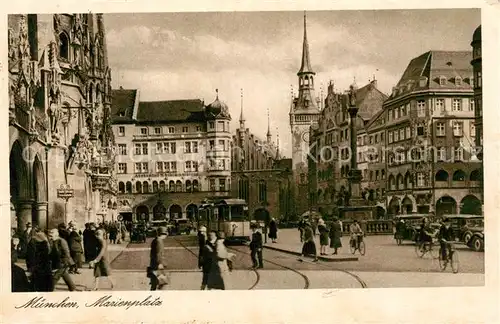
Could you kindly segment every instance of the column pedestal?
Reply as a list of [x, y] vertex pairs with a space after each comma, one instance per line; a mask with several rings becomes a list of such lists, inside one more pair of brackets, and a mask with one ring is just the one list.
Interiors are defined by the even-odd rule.
[[31, 223], [32, 222], [33, 202], [32, 200], [24, 200], [19, 202], [18, 201], [16, 210], [18, 227], [23, 232], [26, 228], [26, 223], [30, 222]]
[[48, 229], [48, 202], [37, 202], [33, 205], [36, 211], [37, 222], [38, 226], [42, 229]]

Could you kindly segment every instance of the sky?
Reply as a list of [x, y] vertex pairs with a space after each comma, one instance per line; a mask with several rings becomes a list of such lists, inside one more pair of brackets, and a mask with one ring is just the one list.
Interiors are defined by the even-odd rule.
[[[141, 101], [185, 99], [203, 99], [207, 105], [215, 99], [215, 89], [219, 90], [219, 98], [229, 106], [233, 129], [237, 128], [242, 101], [247, 127], [256, 135], [265, 140], [269, 110], [270, 128], [275, 143], [279, 134], [280, 151], [286, 156], [291, 156], [291, 141], [289, 115], [292, 88], [297, 95], [298, 83], [297, 73], [301, 64], [303, 33], [303, 11], [283, 11], [279, 12], [245, 12], [104, 14], [109, 64], [112, 70], [112, 88], [139, 89]], [[325, 96], [327, 83], [332, 79], [338, 92], [346, 90], [354, 79], [360, 88], [375, 76], [380, 90], [388, 95], [397, 83], [411, 59], [430, 50], [471, 50], [470, 44], [473, 32], [480, 23], [480, 11], [472, 9], [436, 9], [428, 10], [307, 11], [307, 31], [312, 69], [316, 72], [315, 89], [316, 96]]]

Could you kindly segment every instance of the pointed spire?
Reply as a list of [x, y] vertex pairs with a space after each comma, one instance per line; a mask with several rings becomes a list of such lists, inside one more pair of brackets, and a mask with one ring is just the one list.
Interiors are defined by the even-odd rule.
[[218, 88], [216, 88], [216, 100], [218, 100]]
[[245, 123], [245, 119], [243, 113], [243, 89], [239, 89], [241, 90], [241, 109], [239, 121], [240, 125], [240, 129], [241, 127], [243, 130]]
[[267, 109], [268, 123], [267, 138], [267, 142], [270, 143], [271, 141], [270, 123], [269, 110], [270, 109]]
[[301, 67], [298, 73], [300, 74], [303, 73], [314, 73], [312, 70], [310, 62], [309, 52], [309, 48], [307, 36], [307, 29], [306, 14], [304, 10], [304, 32], [303, 45], [302, 58]]

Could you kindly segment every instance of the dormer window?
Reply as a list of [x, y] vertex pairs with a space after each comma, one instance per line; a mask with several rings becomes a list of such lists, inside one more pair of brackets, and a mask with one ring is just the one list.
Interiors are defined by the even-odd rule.
[[419, 80], [419, 87], [425, 87], [427, 84], [427, 77], [421, 77]]
[[455, 79], [455, 83], [457, 86], [461, 86], [462, 85], [462, 81], [461, 77], [457, 76]]
[[443, 76], [442, 75], [439, 79], [439, 83], [441, 86], [446, 85], [446, 78]]

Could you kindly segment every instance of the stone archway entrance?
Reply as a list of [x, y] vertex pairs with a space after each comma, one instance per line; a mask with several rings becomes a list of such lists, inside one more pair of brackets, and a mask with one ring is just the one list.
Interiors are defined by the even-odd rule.
[[176, 204], [175, 204], [171, 206], [170, 207], [169, 209], [170, 219], [178, 219], [182, 218], [182, 207]]
[[436, 216], [441, 216], [445, 214], [456, 214], [457, 210], [457, 204], [454, 198], [453, 198], [449, 196], [442, 196], [436, 203]]
[[472, 195], [467, 195], [461, 200], [460, 207], [460, 213], [463, 214], [470, 214], [481, 215], [482, 213], [482, 204], [480, 200], [476, 197]]
[[266, 225], [270, 220], [270, 215], [268, 210], [264, 208], [259, 208], [254, 211], [253, 219], [257, 221], [261, 221], [265, 223]]
[[159, 202], [154, 206], [153, 211], [153, 220], [165, 220], [166, 218], [166, 209], [162, 203], [160, 202]]
[[17, 140], [12, 147], [9, 158], [10, 184], [10, 199], [15, 211], [16, 223], [11, 225], [13, 227], [21, 231], [25, 230], [27, 222], [33, 222], [32, 206], [33, 202], [31, 198], [29, 185], [30, 181], [27, 166], [23, 158], [23, 148]]
[[139, 205], [141, 206], [137, 206], [136, 211], [136, 219], [139, 221], [143, 221], [148, 222], [149, 220], [149, 209], [148, 207], [144, 205]]
[[393, 197], [390, 202], [389, 205], [388, 211], [388, 215], [394, 216], [400, 214], [400, 202], [399, 198], [395, 197]]
[[405, 214], [411, 214], [413, 210], [413, 204], [409, 197], [405, 197], [402, 202], [402, 213]]

